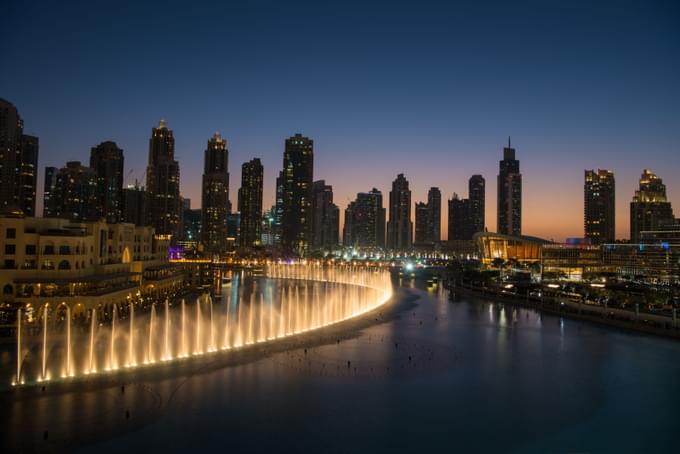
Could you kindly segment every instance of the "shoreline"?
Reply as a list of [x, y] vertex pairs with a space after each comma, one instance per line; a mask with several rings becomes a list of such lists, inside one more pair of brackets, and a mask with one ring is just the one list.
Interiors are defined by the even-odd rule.
[[561, 306], [565, 309], [559, 310], [560, 306], [553, 302], [541, 302], [530, 300], [525, 297], [506, 295], [500, 294], [493, 292], [486, 292], [471, 288], [459, 286], [454, 286], [447, 289], [450, 296], [458, 294], [479, 297], [486, 297], [490, 299], [495, 299], [499, 302], [506, 303], [522, 307], [534, 309], [543, 313], [557, 316], [570, 318], [575, 320], [584, 321], [628, 331], [680, 340], [680, 328], [667, 328], [659, 327], [640, 321], [630, 320], [626, 320], [598, 315], [589, 315], [588, 306], [584, 306], [579, 310], [575, 310], [568, 306]]

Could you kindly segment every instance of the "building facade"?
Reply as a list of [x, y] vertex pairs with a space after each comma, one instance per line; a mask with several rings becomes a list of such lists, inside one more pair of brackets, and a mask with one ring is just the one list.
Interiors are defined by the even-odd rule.
[[477, 174], [471, 176], [468, 183], [468, 194], [471, 228], [472, 234], [479, 232], [483, 232], [486, 230], [485, 219], [485, 180], [482, 175]]
[[422, 247], [430, 244], [428, 241], [430, 211], [428, 208], [428, 204], [423, 202], [417, 202], [415, 205], [415, 226], [414, 245]]
[[118, 147], [115, 142], [109, 141], [101, 143], [91, 149], [90, 163], [90, 167], [93, 171], [96, 179], [96, 212], [97, 218], [104, 219], [109, 223], [114, 223], [121, 222], [123, 218], [123, 207], [124, 203], [123, 196], [124, 162], [123, 150]]
[[157, 128], [152, 128], [152, 133], [149, 143], [149, 155], [146, 178], [148, 203], [147, 208], [148, 224], [153, 227], [158, 234], [171, 235], [174, 241], [179, 237], [181, 228], [180, 221], [181, 216], [180, 187], [180, 176], [179, 163], [174, 159], [175, 145], [173, 133], [167, 126], [165, 121], [161, 120]]
[[403, 174], [399, 174], [393, 182], [389, 198], [389, 220], [387, 224], [387, 248], [403, 250], [410, 248], [412, 244], [413, 228], [413, 224], [411, 220], [411, 192], [409, 188], [409, 184]]
[[204, 155], [204, 171], [202, 181], [202, 223], [201, 240], [206, 251], [212, 253], [221, 253], [225, 251], [227, 238], [227, 216], [230, 211], [229, 206], [229, 182], [227, 141], [216, 132], [209, 140]]
[[615, 239], [615, 181], [613, 171], [597, 169], [597, 171], [593, 170], [585, 170], [584, 199], [584, 236], [590, 240], [593, 244], [608, 243], [613, 243]]
[[45, 209], [51, 217], [71, 220], [75, 222], [88, 222], [98, 220], [97, 201], [96, 193], [97, 185], [96, 176], [92, 169], [83, 165], [78, 161], [71, 161], [57, 171], [54, 180], [54, 187], [49, 194], [49, 199], [46, 191]]
[[520, 172], [520, 164], [515, 155], [515, 149], [511, 147], [510, 138], [508, 138], [508, 146], [503, 149], [503, 159], [499, 163], [497, 209], [497, 231], [501, 234], [516, 236], [520, 236], [522, 229], [522, 176]]
[[238, 194], [238, 203], [240, 215], [240, 234], [239, 243], [241, 247], [258, 247], [262, 245], [262, 210], [263, 188], [263, 167], [259, 158], [255, 158], [242, 165], [241, 187]]
[[294, 136], [286, 139], [285, 144], [282, 175], [283, 179], [282, 184], [281, 245], [285, 253], [293, 253], [304, 256], [308, 251], [311, 240], [312, 231], [313, 163], [313, 140], [296, 133]]
[[122, 223], [110, 224], [103, 222], [74, 222], [63, 219], [0, 217], [0, 284], [3, 302], [18, 305], [27, 310], [36, 310], [46, 304], [53, 308], [66, 303], [74, 312], [118, 304], [126, 304], [139, 293], [145, 296], [158, 296], [183, 286], [183, 274], [181, 270], [168, 263], [169, 235], [155, 235], [153, 228]]
[[471, 240], [472, 238], [471, 220], [470, 215], [471, 212], [469, 199], [463, 199], [459, 198], [458, 194], [454, 193], [452, 198], [448, 202], [448, 242], [456, 241]]
[[313, 218], [312, 233], [312, 249], [331, 249], [338, 245], [339, 237], [339, 208], [333, 202], [333, 191], [331, 185], [326, 185], [325, 180], [321, 180], [313, 182], [312, 214]]
[[8, 213], [21, 214], [25, 216], [35, 216], [37, 178], [39, 149], [39, 141], [37, 137], [23, 134], [23, 122], [16, 108], [12, 103], [0, 98], [0, 213]]
[[642, 231], [653, 231], [658, 229], [661, 225], [673, 222], [674, 218], [671, 203], [667, 200], [666, 191], [666, 187], [662, 180], [649, 170], [645, 169], [639, 181], [639, 188], [636, 192], [630, 205], [630, 231], [631, 243], [640, 243], [640, 236]]
[[385, 225], [386, 211], [383, 205], [383, 197], [381, 192], [374, 187], [371, 191], [364, 193], [358, 193], [356, 200], [350, 203], [345, 211], [345, 221], [343, 235], [343, 242], [344, 246], [373, 248], [385, 248]]

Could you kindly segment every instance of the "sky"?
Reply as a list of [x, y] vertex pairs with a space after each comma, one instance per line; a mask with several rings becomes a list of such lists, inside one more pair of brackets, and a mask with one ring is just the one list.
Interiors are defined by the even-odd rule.
[[650, 168], [665, 180], [671, 201], [680, 204], [680, 3], [673, 1], [568, 1], [370, 2], [362, 1], [312, 2], [250, 1], [210, 3], [165, 1], [161, 2], [92, 1], [80, 2], [7, 2], [0, 16], [0, 96], [15, 104], [25, 122], [25, 132], [40, 136], [40, 191], [44, 166], [61, 166], [70, 160], [89, 161], [90, 147], [110, 139], [124, 149], [127, 184], [144, 178], [151, 129], [163, 117], [174, 132], [183, 195], [199, 208], [203, 153], [208, 140], [217, 130], [229, 141], [230, 197], [235, 207], [242, 163], [259, 156], [265, 168], [264, 207], [273, 205], [276, 176], [282, 165], [284, 139], [298, 132], [314, 139], [315, 177], [332, 185], [341, 213], [356, 193], [378, 188], [386, 197], [397, 174], [404, 173], [411, 184], [413, 203], [425, 200], [431, 185], [442, 190], [442, 235], [446, 238], [447, 201], [454, 192], [467, 197], [467, 179], [480, 172], [487, 180], [486, 221], [489, 231], [496, 229], [496, 180], [503, 147], [510, 135], [523, 173], [523, 233], [556, 240], [583, 235], [583, 169], [606, 168], [615, 171], [617, 198], [617, 237], [629, 237], [629, 203], [643, 169]]

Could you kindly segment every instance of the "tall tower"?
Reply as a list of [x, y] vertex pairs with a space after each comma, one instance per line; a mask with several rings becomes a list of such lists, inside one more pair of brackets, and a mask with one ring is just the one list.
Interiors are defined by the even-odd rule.
[[510, 137], [508, 139], [508, 146], [503, 149], [504, 155], [500, 162], [498, 180], [497, 229], [498, 233], [516, 236], [521, 236], [522, 192], [522, 176], [520, 172], [520, 161], [515, 159], [515, 149], [511, 147]]
[[92, 169], [81, 165], [79, 161], [67, 162], [66, 166], [58, 170], [55, 179], [55, 189], [51, 195], [52, 217], [67, 219], [77, 222], [92, 221], [98, 220], [96, 191], [97, 185], [96, 175]]
[[472, 236], [471, 227], [471, 218], [470, 199], [460, 199], [458, 194], [454, 193], [452, 199], [449, 199], [448, 204], [448, 240], [451, 241], [470, 240]]
[[333, 202], [333, 191], [331, 185], [326, 185], [324, 180], [320, 180], [313, 183], [312, 213], [313, 217], [312, 236], [312, 248], [316, 249], [327, 248], [332, 248], [338, 244], [339, 226], [339, 208]]
[[306, 255], [310, 244], [312, 231], [312, 196], [313, 174], [313, 140], [296, 133], [294, 136], [286, 139], [285, 144], [282, 175], [282, 209], [281, 232], [281, 245], [284, 251], [301, 255]]
[[414, 244], [417, 246], [424, 246], [429, 244], [429, 220], [430, 211], [427, 203], [421, 202], [417, 202], [415, 205], [415, 233]]
[[149, 142], [149, 157], [147, 170], [148, 220], [149, 225], [154, 226], [156, 234], [168, 234], [173, 235], [173, 242], [178, 240], [181, 230], [180, 172], [178, 163], [174, 157], [174, 141], [173, 132], [167, 126], [165, 121], [161, 120], [157, 128], [152, 128], [152, 135]]
[[409, 188], [409, 184], [403, 174], [399, 174], [393, 182], [389, 198], [390, 203], [389, 208], [389, 220], [387, 224], [387, 232], [388, 242], [387, 247], [390, 249], [406, 249], [410, 248], [412, 244], [413, 226], [411, 219], [411, 192]]
[[227, 215], [229, 211], [229, 188], [228, 155], [227, 143], [217, 131], [208, 141], [207, 147], [204, 153], [204, 171], [202, 181], [202, 228], [201, 232], [202, 242], [207, 251], [215, 253], [224, 252], [226, 248], [227, 234]]
[[471, 224], [471, 234], [485, 231], [485, 180], [482, 175], [472, 175], [469, 181], [469, 190], [468, 194], [469, 204], [469, 217]]
[[613, 172], [606, 170], [599, 170], [585, 170], [584, 197], [584, 234], [585, 238], [589, 238], [594, 244], [607, 243], [613, 243], [615, 240], [615, 181]]
[[123, 201], [123, 183], [124, 161], [123, 150], [118, 147], [115, 142], [109, 141], [101, 143], [91, 149], [90, 163], [90, 167], [94, 172], [96, 180], [96, 198], [97, 200], [95, 210], [98, 218], [103, 218], [109, 223], [116, 223], [122, 221], [124, 199]]
[[345, 246], [376, 247], [385, 248], [385, 209], [383, 205], [382, 193], [374, 187], [370, 192], [364, 193], [358, 193], [356, 200], [350, 203], [345, 211], [345, 223], [343, 235], [343, 242]]
[[37, 137], [23, 134], [23, 123], [15, 106], [9, 102], [0, 98], [0, 213], [9, 213], [22, 214], [26, 216], [35, 216], [37, 171], [39, 148], [39, 142]]
[[640, 232], [645, 231], [650, 231], [658, 229], [662, 224], [670, 222], [674, 219], [671, 203], [667, 201], [666, 192], [666, 188], [662, 180], [649, 170], [645, 169], [639, 181], [639, 190], [636, 191], [630, 206], [630, 230], [631, 242], [636, 243], [640, 242]]
[[263, 176], [263, 167], [259, 158], [255, 158], [250, 161], [243, 164], [242, 168], [241, 187], [238, 194], [238, 203], [240, 214], [240, 245], [243, 247], [252, 247], [261, 245], [262, 221]]
[[427, 213], [427, 229], [425, 239], [425, 243], [432, 244], [439, 242], [441, 239], [441, 191], [436, 187], [431, 187], [428, 192]]
[[43, 202], [43, 217], [47, 218], [51, 217], [55, 217], [55, 208], [58, 197], [56, 190], [56, 179], [58, 171], [56, 167], [49, 167], [45, 167], [44, 179]]

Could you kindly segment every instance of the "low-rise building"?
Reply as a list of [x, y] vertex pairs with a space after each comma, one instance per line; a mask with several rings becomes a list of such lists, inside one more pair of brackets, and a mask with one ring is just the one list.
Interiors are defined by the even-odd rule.
[[42, 307], [45, 303], [59, 305], [66, 303], [76, 313], [91, 308], [124, 303], [134, 298], [161, 297], [182, 287], [184, 279], [183, 268], [168, 263], [170, 235], [156, 235], [152, 227], [124, 223], [110, 224], [103, 222], [74, 222], [64, 219], [40, 218], [0, 217], [0, 288], [2, 292], [2, 302], [11, 306]]

